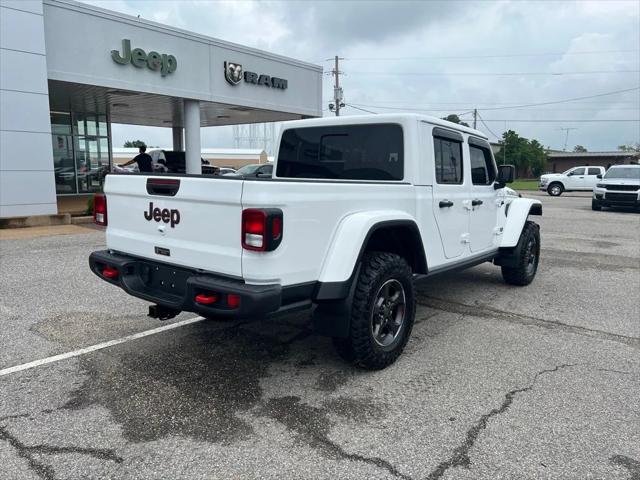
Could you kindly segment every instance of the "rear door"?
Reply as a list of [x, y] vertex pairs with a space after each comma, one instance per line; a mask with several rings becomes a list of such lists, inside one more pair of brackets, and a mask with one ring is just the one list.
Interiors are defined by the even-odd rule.
[[108, 249], [159, 261], [237, 277], [241, 277], [241, 199], [243, 180], [234, 178], [177, 177], [133, 175], [108, 175], [105, 184], [105, 192], [107, 199], [108, 224], [106, 234]]
[[469, 241], [469, 214], [470, 210], [469, 197], [469, 186], [465, 180], [463, 164], [463, 137], [457, 132], [437, 127], [433, 131], [435, 171], [433, 186], [433, 210], [446, 258], [453, 258], [462, 257], [467, 249]]
[[497, 192], [494, 188], [494, 183], [497, 171], [489, 144], [484, 140], [469, 136], [468, 145], [469, 151], [471, 182], [470, 189], [471, 193], [470, 232], [470, 245], [472, 253], [494, 248], [495, 228], [497, 221], [498, 208], [497, 199]]
[[595, 187], [599, 180], [597, 176], [602, 173], [600, 167], [587, 167], [587, 173], [585, 181], [585, 188], [590, 190]]

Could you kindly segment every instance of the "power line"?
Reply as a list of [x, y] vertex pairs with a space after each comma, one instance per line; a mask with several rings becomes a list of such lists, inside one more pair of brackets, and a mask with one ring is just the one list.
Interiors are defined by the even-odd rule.
[[[409, 60], [426, 60], [449, 59], [462, 59], [485, 58], [502, 58], [525, 57], [563, 56], [568, 55], [591, 55], [600, 54], [623, 53], [638, 53], [640, 50], [602, 50], [600, 51], [557, 52], [541, 53], [524, 53], [502, 54], [459, 55], [451, 56], [434, 56], [412, 57], [346, 57], [345, 60], [350, 61], [370, 61]], [[324, 61], [329, 61], [334, 59], [328, 59]]]
[[350, 107], [367, 113], [378, 114], [378, 112], [376, 112], [368, 110], [361, 108], [349, 103], [345, 104]]
[[501, 138], [492, 131], [488, 125], [487, 125], [482, 117], [479, 112], [476, 111], [476, 113], [481, 122], [489, 132], [490, 133], [497, 139], [500, 140]]
[[372, 75], [395, 76], [472, 76], [487, 77], [512, 76], [516, 77], [525, 76], [557, 76], [580, 75], [620, 74], [623, 73], [639, 73], [640, 70], [605, 70], [583, 71], [553, 72], [395, 72], [373, 71], [350, 71], [350, 74], [357, 75]]
[[[482, 108], [483, 111], [505, 110], [506, 109], [525, 108], [539, 106], [565, 103], [580, 100], [609, 96], [632, 91], [640, 90], [640, 87], [635, 87], [633, 88], [625, 89], [578, 97], [543, 102], [515, 105], [511, 106], [493, 107]], [[424, 109], [409, 107], [392, 107], [357, 103], [358, 106], [396, 110], [425, 111]]]

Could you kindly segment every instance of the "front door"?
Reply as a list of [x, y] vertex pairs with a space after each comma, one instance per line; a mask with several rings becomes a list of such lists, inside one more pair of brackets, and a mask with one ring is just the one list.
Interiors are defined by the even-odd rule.
[[497, 192], [494, 188], [494, 183], [496, 175], [496, 168], [489, 144], [469, 136], [469, 151], [471, 178], [470, 196], [471, 202], [471, 210], [469, 219], [470, 247], [472, 253], [495, 248], [494, 242], [498, 211]]
[[[433, 134], [434, 147], [435, 173], [433, 185], [433, 210], [446, 259], [460, 257], [466, 252], [469, 241], [469, 215], [470, 211], [469, 198], [469, 189], [464, 177], [463, 166], [462, 136], [454, 132], [445, 131], [435, 127]], [[438, 131], [441, 136], [436, 136]]]
[[572, 170], [567, 176], [567, 182], [566, 189], [571, 190], [576, 189], [580, 189], [585, 188], [585, 167], [579, 167]]

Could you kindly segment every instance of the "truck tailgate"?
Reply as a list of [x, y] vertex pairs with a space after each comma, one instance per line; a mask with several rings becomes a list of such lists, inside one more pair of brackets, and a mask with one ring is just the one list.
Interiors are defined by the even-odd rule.
[[241, 219], [242, 211], [241, 200], [243, 184], [242, 179], [231, 179], [179, 176], [175, 177], [135, 175], [107, 175], [104, 189], [107, 199], [108, 222], [106, 234], [107, 248], [146, 258], [238, 277], [242, 277], [241, 264], [242, 253], [241, 240]]

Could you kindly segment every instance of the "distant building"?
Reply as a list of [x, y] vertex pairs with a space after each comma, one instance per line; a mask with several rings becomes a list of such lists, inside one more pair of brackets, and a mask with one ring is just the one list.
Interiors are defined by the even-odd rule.
[[640, 160], [640, 153], [619, 151], [607, 152], [562, 152], [552, 151], [547, 153], [547, 171], [555, 173], [563, 172], [570, 168], [577, 166], [602, 166], [606, 168], [616, 164], [623, 164], [638, 163]]

